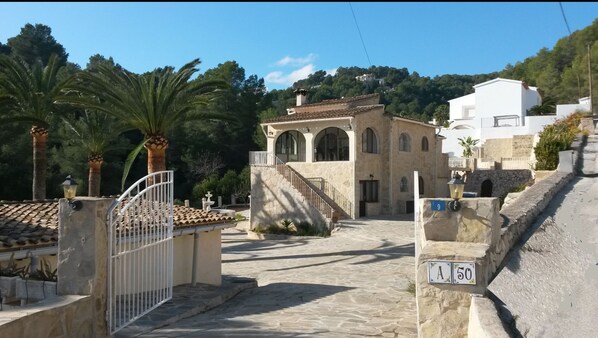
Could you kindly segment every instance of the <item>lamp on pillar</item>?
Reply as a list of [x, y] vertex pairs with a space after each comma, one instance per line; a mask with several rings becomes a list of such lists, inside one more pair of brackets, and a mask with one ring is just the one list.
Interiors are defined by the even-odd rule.
[[76, 182], [71, 176], [72, 175], [68, 175], [66, 179], [62, 184], [64, 191], [64, 196], [68, 201], [69, 206], [74, 210], [79, 210], [82, 206], [82, 202], [77, 200], [75, 200], [77, 187], [78, 186]]
[[457, 173], [455, 173], [452, 178], [448, 183], [450, 193], [450, 197], [454, 200], [448, 203], [449, 210], [454, 211], [459, 211], [461, 207], [459, 200], [463, 197], [464, 187], [465, 183], [461, 180], [461, 176]]

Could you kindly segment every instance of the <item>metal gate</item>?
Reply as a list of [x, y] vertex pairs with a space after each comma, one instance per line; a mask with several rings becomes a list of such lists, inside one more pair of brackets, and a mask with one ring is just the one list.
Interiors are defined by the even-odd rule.
[[107, 319], [111, 335], [172, 298], [173, 274], [172, 266], [173, 262], [173, 171], [163, 171], [151, 174], [139, 180], [119, 197], [108, 211], [108, 234], [110, 258], [108, 264], [108, 290]]

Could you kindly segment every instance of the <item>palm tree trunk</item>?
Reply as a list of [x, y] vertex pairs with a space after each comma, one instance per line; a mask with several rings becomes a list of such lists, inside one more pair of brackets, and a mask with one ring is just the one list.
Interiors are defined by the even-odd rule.
[[101, 168], [103, 161], [103, 157], [100, 155], [90, 155], [88, 158], [89, 171], [88, 180], [88, 197], [99, 197], [100, 193], [101, 173]]
[[32, 135], [33, 143], [33, 182], [32, 186], [33, 196], [33, 200], [44, 200], [46, 197], [46, 172], [47, 164], [46, 143], [48, 135], [48, 130], [45, 128], [33, 125], [31, 129], [30, 134]]
[[[154, 135], [149, 138], [146, 144], [146, 148], [148, 151], [148, 175], [157, 172], [164, 171], [166, 170], [165, 159], [165, 151], [168, 146], [168, 140], [164, 137], [160, 135]], [[155, 177], [155, 180], [150, 178], [147, 182], [150, 184], [162, 182], [159, 177]]]

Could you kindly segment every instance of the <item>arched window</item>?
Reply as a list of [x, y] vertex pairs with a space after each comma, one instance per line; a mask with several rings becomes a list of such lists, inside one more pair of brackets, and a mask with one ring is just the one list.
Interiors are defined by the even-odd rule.
[[406, 177], [402, 177], [400, 183], [400, 192], [407, 192], [409, 191], [408, 186], [408, 181]]
[[301, 162], [305, 161], [305, 139], [303, 135], [297, 131], [293, 130], [282, 133], [277, 139], [275, 145], [275, 153], [278, 158], [285, 162]]
[[399, 151], [410, 152], [411, 150], [411, 143], [410, 136], [406, 133], [401, 133], [400, 137], [399, 138]]
[[424, 136], [422, 139], [421, 144], [421, 150], [424, 152], [428, 152], [429, 150], [429, 145], [427, 137]]
[[317, 135], [315, 140], [316, 148], [316, 161], [349, 161], [349, 139], [346, 132], [336, 127], [331, 127], [323, 130]]
[[372, 153], [378, 153], [378, 149], [377, 140], [376, 136], [374, 132], [371, 128], [366, 128], [364, 132], [362, 134], [362, 150], [363, 152]]
[[418, 179], [419, 191], [419, 195], [424, 195], [425, 191], [424, 182], [423, 178], [420, 175]]

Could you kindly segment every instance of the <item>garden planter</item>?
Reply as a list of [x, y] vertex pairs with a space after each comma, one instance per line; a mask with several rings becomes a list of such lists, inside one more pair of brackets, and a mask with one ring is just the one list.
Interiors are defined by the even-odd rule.
[[56, 297], [57, 292], [56, 287], [57, 283], [55, 282], [43, 281], [27, 279], [19, 279], [16, 284], [16, 297], [27, 302], [32, 301], [37, 301], [49, 298]]
[[2, 298], [2, 302], [5, 303], [12, 301], [16, 295], [16, 284], [18, 279], [21, 279], [17, 276], [9, 277], [4, 276], [0, 276], [0, 294]]

